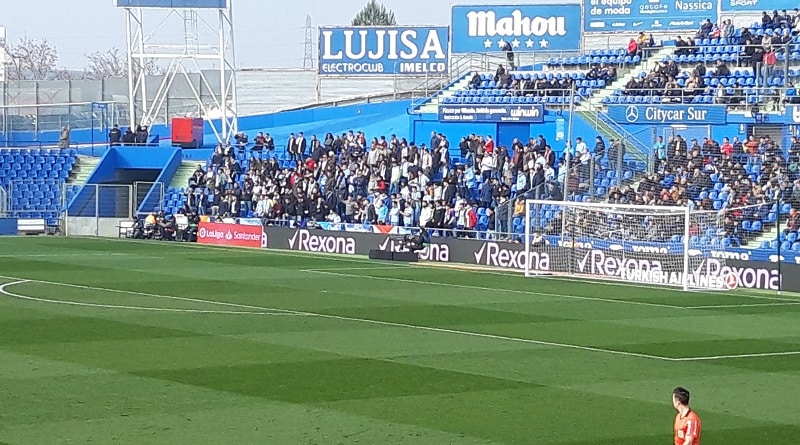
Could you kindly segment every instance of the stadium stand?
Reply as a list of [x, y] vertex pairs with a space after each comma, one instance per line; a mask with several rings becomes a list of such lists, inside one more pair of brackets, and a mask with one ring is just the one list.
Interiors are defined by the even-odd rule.
[[62, 192], [65, 188], [65, 183], [77, 159], [77, 149], [30, 149], [2, 148], [0, 152], [0, 184], [9, 191], [12, 211], [15, 216], [25, 219], [43, 219], [47, 226], [57, 226], [62, 209]]

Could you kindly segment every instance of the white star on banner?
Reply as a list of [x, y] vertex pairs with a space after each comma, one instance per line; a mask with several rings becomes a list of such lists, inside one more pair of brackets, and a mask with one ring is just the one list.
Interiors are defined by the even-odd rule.
[[505, 41], [501, 39], [497, 42], [498, 47], [502, 49], [504, 47], [505, 43]]
[[539, 42], [540, 47], [543, 48], [547, 48], [549, 43], [546, 39], [542, 38]]
[[515, 39], [511, 42], [513, 48], [519, 48], [521, 42], [519, 40]]
[[529, 38], [525, 43], [527, 48], [533, 48], [535, 43], [532, 39]]
[[483, 43], [484, 43], [485, 48], [491, 48], [491, 47], [493, 43], [490, 39], [487, 38]]

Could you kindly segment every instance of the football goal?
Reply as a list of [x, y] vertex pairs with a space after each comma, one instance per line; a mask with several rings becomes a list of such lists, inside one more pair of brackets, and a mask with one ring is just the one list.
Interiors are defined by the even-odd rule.
[[[601, 203], [528, 200], [525, 208], [523, 241], [527, 260], [524, 268], [526, 276], [558, 275], [622, 281], [650, 285], [674, 286], [687, 290], [696, 289], [711, 290], [736, 288], [738, 277], [733, 268], [727, 266], [725, 250], [740, 241], [731, 231], [733, 215], [724, 210], [696, 211], [686, 207], [631, 205]], [[741, 212], [749, 210], [740, 207]]]

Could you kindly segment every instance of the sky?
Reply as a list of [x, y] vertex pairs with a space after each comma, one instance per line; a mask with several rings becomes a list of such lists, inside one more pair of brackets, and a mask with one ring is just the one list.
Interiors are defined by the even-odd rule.
[[[311, 15], [313, 28], [328, 25], [346, 25], [368, 0], [233, 0], [234, 32], [237, 68], [275, 68], [302, 67], [303, 59], [306, 15]], [[125, 29], [124, 10], [116, 8], [113, 0], [83, 0], [79, 2], [60, 0], [27, 0], [22, 8], [20, 0], [0, 0], [0, 25], [7, 27], [7, 41], [12, 44], [25, 35], [31, 38], [46, 39], [55, 46], [59, 54], [59, 66], [69, 69], [81, 69], [86, 66], [86, 54], [95, 51], [103, 52], [112, 47], [125, 49]], [[558, 3], [554, 1], [530, 0], [526, 2], [503, 0], [477, 0], [473, 2], [445, 0], [383, 0], [384, 4], [395, 12], [398, 25], [429, 25], [448, 26], [450, 19], [450, 8], [453, 3], [474, 4]], [[151, 21], [153, 27], [164, 17], [164, 13], [145, 18], [145, 22]], [[182, 21], [172, 21], [172, 29], [182, 29]], [[164, 40], [174, 41], [175, 35], [164, 34]], [[315, 44], [313, 55], [316, 59], [316, 31], [312, 39]]]

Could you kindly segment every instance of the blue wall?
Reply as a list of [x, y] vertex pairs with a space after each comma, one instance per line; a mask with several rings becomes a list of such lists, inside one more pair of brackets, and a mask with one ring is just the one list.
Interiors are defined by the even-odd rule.
[[177, 170], [181, 166], [182, 158], [182, 149], [175, 149], [155, 182], [156, 182], [147, 193], [137, 211], [139, 213], [143, 213], [151, 211], [156, 208], [161, 206], [161, 198], [162, 192], [166, 195], [166, 190]]
[[[513, 124], [514, 129], [510, 124], [496, 123], [440, 123], [436, 114], [415, 115], [410, 122], [409, 141], [414, 140], [417, 144], [424, 143], [428, 146], [432, 130], [444, 134], [450, 141], [452, 154], [457, 156], [458, 147], [461, 137], [471, 134], [482, 135], [492, 135], [497, 144], [510, 146], [514, 137], [519, 137], [524, 144], [531, 137], [536, 137], [540, 134], [544, 136], [548, 143], [557, 154], [562, 153], [566, 145], [566, 140], [556, 140], [556, 120], [560, 118], [568, 122], [568, 112], [560, 116], [551, 111], [546, 111], [545, 122], [530, 124]], [[573, 118], [572, 138], [582, 137], [592, 148], [594, 139], [598, 135], [597, 131], [576, 114]], [[565, 122], [565, 137], [569, 136], [566, 132], [567, 122]], [[522, 127], [527, 126], [527, 131]]]
[[180, 149], [176, 149], [159, 147], [115, 147], [108, 150], [96, 167], [94, 171], [87, 180], [87, 184], [98, 184], [114, 182], [116, 177], [115, 171], [118, 169], [156, 169], [161, 170], [177, 155], [177, 159], [180, 159]]

